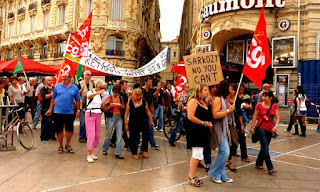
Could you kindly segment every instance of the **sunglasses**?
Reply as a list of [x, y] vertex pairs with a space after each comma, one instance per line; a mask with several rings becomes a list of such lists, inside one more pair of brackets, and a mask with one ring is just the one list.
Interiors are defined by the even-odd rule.
[[92, 74], [86, 74], [86, 76], [92, 76]]

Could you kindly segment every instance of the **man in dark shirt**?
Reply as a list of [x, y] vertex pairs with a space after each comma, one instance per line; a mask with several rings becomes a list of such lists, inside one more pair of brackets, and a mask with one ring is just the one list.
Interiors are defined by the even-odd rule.
[[[153, 81], [152, 77], [149, 77], [145, 79], [145, 85], [142, 87], [143, 97], [146, 101], [148, 104], [149, 108], [152, 114], [153, 113], [154, 113], [153, 97], [152, 88]], [[160, 147], [160, 146], [156, 144], [154, 137], [153, 127], [151, 127], [150, 121], [147, 117], [148, 132], [150, 139], [151, 148], [154, 149], [159, 149]]]
[[41, 97], [41, 112], [42, 116], [41, 129], [41, 136], [40, 134], [41, 141], [45, 140], [49, 140], [51, 138], [52, 140], [56, 140], [54, 133], [53, 127], [51, 121], [51, 117], [44, 114], [49, 110], [50, 105], [53, 92], [52, 81], [52, 77], [46, 77], [43, 82], [44, 86], [40, 91]]
[[158, 119], [158, 121], [157, 130], [160, 131], [162, 130], [163, 122], [163, 112], [164, 100], [163, 96], [164, 92], [164, 84], [162, 81], [161, 83], [157, 83], [157, 87], [154, 90], [153, 99], [154, 97], [154, 111], [155, 109], [154, 116], [154, 122], [157, 122]]

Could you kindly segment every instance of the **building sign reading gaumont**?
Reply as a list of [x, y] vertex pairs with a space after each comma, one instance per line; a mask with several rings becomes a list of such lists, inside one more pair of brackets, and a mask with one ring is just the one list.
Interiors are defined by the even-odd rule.
[[217, 14], [226, 12], [239, 10], [243, 9], [262, 8], [264, 3], [266, 4], [265, 7], [268, 8], [283, 8], [285, 5], [285, 0], [221, 0], [221, 1], [213, 3], [210, 4], [201, 8], [200, 13], [200, 21], [201, 23], [207, 18]]

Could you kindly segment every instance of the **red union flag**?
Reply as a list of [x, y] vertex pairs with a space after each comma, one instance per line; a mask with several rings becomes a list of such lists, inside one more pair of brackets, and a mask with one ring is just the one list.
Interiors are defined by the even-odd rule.
[[70, 72], [74, 77], [76, 70], [76, 65], [73, 64], [71, 60], [66, 59], [64, 63], [61, 66], [59, 70], [55, 75], [53, 79], [53, 85], [55, 86], [57, 84], [62, 82], [61, 75], [67, 72]]
[[77, 63], [79, 63], [82, 56], [81, 52], [80, 45], [72, 36], [70, 36], [65, 50], [65, 58]]
[[270, 52], [267, 36], [266, 25], [266, 21], [264, 15], [264, 5], [261, 11], [259, 20], [253, 37], [252, 40], [246, 61], [243, 71], [243, 74], [247, 76], [248, 78], [249, 79], [261, 89], [262, 81], [265, 77], [265, 75], [267, 68], [271, 65], [271, 61]]
[[80, 45], [80, 53], [82, 56], [86, 56], [88, 55], [88, 51], [90, 40], [89, 42], [90, 37], [91, 27], [92, 16], [92, 12], [91, 12], [88, 17], [84, 22], [73, 35], [78, 41]]
[[176, 73], [177, 71], [178, 75], [174, 89], [174, 97], [177, 98], [182, 91], [183, 93], [183, 85], [188, 82], [185, 69], [185, 65], [183, 61], [181, 62], [179, 62], [173, 66], [171, 72]]

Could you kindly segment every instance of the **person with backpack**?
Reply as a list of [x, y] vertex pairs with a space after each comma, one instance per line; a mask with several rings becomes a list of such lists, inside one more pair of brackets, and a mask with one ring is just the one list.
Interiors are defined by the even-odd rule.
[[299, 120], [300, 127], [301, 131], [301, 134], [298, 136], [305, 137], [306, 137], [306, 129], [305, 118], [307, 114], [307, 104], [306, 106], [307, 97], [302, 87], [303, 86], [297, 86], [296, 91], [297, 89], [298, 95], [297, 99], [296, 97], [297, 104], [297, 108], [296, 115], [298, 116]]
[[115, 129], [116, 133], [116, 150], [115, 157], [118, 159], [124, 159], [124, 158], [121, 154], [121, 150], [122, 146], [121, 145], [122, 135], [123, 119], [121, 116], [121, 110], [125, 109], [123, 98], [119, 95], [120, 90], [120, 86], [119, 84], [115, 84], [112, 88], [112, 90], [113, 94], [109, 95], [106, 99], [103, 104], [104, 112], [107, 112], [107, 116], [106, 131], [106, 135], [104, 139], [103, 148], [102, 146], [103, 151], [103, 155], [107, 155], [107, 152], [109, 148], [113, 130]]
[[93, 154], [93, 149], [98, 147], [99, 143], [100, 132], [101, 120], [101, 116], [102, 110], [101, 112], [102, 98], [102, 94], [104, 93], [105, 83], [104, 81], [100, 80], [96, 81], [96, 85], [95, 89], [88, 91], [86, 97], [85, 116], [86, 135], [87, 137], [87, 160], [89, 163], [93, 163], [94, 161], [98, 159], [98, 157]]

